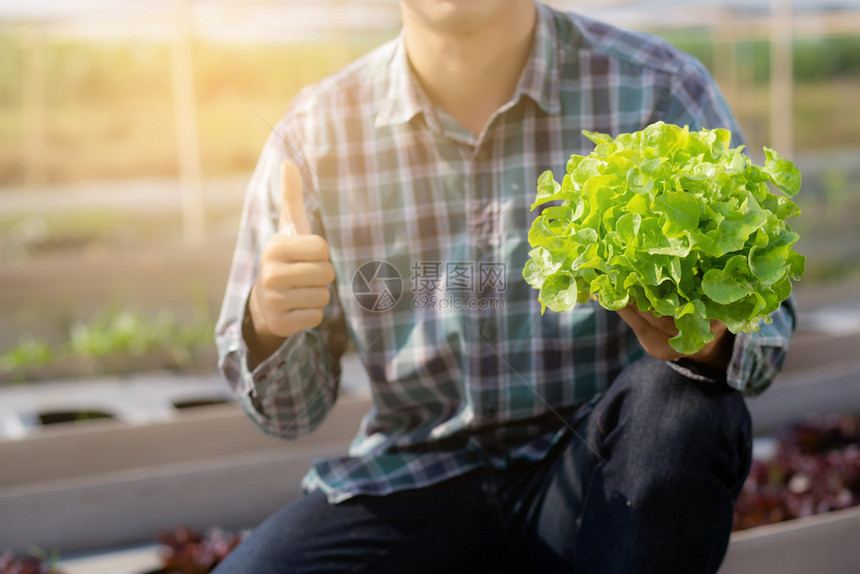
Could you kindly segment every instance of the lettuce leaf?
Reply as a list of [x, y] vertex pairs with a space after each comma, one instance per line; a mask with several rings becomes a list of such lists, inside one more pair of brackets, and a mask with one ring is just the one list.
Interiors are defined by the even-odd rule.
[[[673, 348], [684, 354], [695, 353], [714, 337], [710, 330], [710, 319], [723, 321], [732, 333], [755, 331], [791, 292], [791, 280], [801, 279], [806, 259], [793, 249], [799, 238], [786, 221], [801, 214], [792, 199], [801, 188], [801, 173], [794, 164], [767, 147], [765, 166], [756, 166], [743, 152], [743, 145], [732, 149], [730, 131], [723, 129], [693, 131], [660, 121], [638, 132], [610, 136], [586, 131], [582, 133], [597, 145], [589, 156], [572, 155], [560, 184], [549, 170], [540, 175], [533, 209], [553, 200], [562, 204], [546, 207], [534, 221], [528, 235], [532, 251], [523, 271], [524, 279], [539, 292], [542, 311], [565, 312], [591, 298], [610, 311], [635, 303], [640, 310], [673, 317], [679, 333], [669, 341]], [[771, 185], [783, 195], [771, 192]]]

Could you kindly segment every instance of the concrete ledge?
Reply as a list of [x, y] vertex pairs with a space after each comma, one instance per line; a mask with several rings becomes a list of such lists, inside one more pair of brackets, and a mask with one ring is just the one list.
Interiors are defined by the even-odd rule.
[[815, 572], [826, 572], [830, 574], [856, 574], [860, 563], [860, 506], [839, 511], [752, 529], [735, 533], [732, 537], [728, 553], [719, 574], [760, 574], [765, 573], [794, 574], [807, 574]]
[[256, 524], [299, 495], [299, 484], [314, 458], [344, 454], [347, 448], [342, 444], [317, 444], [312, 447], [294, 451], [260, 455], [237, 456], [100, 475], [94, 477], [12, 488], [0, 494], [0, 514], [16, 520], [4, 520], [0, 528], [0, 537], [5, 545], [22, 550], [37, 541], [41, 547], [71, 551], [130, 544], [153, 539], [159, 531], [182, 523], [200, 531], [213, 524], [232, 530]]
[[315, 458], [345, 454], [349, 443], [369, 405], [367, 401], [342, 397], [323, 425], [314, 434], [290, 442], [264, 435], [234, 406], [213, 407], [210, 412], [163, 423], [138, 427], [108, 422], [67, 434], [45, 435], [0, 444], [0, 460], [16, 460], [15, 465], [4, 465], [0, 494], [0, 538], [5, 548], [23, 551], [34, 545], [64, 553], [150, 542], [159, 531], [181, 523], [199, 529], [216, 525], [234, 530], [256, 524], [299, 495], [300, 481]]
[[144, 546], [93, 555], [87, 555], [59, 561], [58, 567], [65, 574], [138, 574], [149, 571], [155, 570], [161, 567], [160, 548], [157, 544]]
[[775, 431], [785, 424], [800, 420], [813, 413], [840, 413], [845, 412], [860, 414], [860, 362], [855, 359], [830, 364], [816, 368], [787, 372], [779, 376], [774, 385], [759, 397], [748, 399], [747, 404], [752, 417], [755, 434], [761, 436]]
[[175, 463], [187, 463], [197, 460], [242, 454], [273, 455], [320, 444], [337, 443], [346, 447], [358, 428], [361, 417], [370, 408], [368, 399], [345, 396], [338, 398], [335, 409], [328, 418], [312, 435], [289, 441], [265, 434], [259, 430], [236, 403], [197, 408], [176, 413], [170, 420], [142, 425], [129, 424], [121, 421], [104, 419], [46, 428], [20, 439], [0, 441], [0, 460], [15, 462], [0, 466], [0, 493], [11, 487], [90, 476]]

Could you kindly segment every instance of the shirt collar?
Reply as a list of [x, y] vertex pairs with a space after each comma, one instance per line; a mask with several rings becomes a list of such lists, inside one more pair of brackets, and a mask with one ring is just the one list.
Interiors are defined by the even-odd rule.
[[[559, 90], [560, 82], [560, 71], [557, 65], [557, 44], [556, 29], [552, 12], [549, 8], [540, 3], [536, 3], [537, 19], [532, 49], [514, 94], [513, 101], [518, 100], [523, 94], [534, 100], [547, 114], [558, 114], [561, 110]], [[427, 118], [433, 118], [433, 107], [429, 99], [419, 85], [406, 53], [404, 35], [402, 31], [395, 43], [395, 49], [389, 65], [388, 88], [375, 121], [377, 127], [406, 123], [419, 113], [424, 113]]]
[[557, 62], [558, 46], [557, 30], [552, 10], [538, 1], [537, 5], [537, 20], [532, 49], [516, 89], [514, 101], [523, 95], [527, 96], [537, 103], [542, 110], [549, 114], [557, 114], [561, 112], [560, 93], [560, 67]]
[[415, 116], [422, 112], [429, 112], [431, 109], [429, 101], [418, 83], [406, 53], [404, 35], [402, 32], [395, 41], [394, 51], [389, 64], [388, 87], [375, 121], [377, 127], [407, 123]]

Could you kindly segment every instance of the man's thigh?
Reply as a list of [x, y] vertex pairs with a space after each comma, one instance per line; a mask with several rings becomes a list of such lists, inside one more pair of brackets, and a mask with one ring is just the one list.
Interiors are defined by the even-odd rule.
[[216, 570], [217, 574], [315, 573], [372, 572], [377, 573], [484, 572], [488, 563], [505, 563], [500, 521], [484, 494], [482, 475], [479, 471], [435, 486], [378, 497], [360, 496], [332, 506], [319, 491], [304, 496], [275, 514], [258, 527]]

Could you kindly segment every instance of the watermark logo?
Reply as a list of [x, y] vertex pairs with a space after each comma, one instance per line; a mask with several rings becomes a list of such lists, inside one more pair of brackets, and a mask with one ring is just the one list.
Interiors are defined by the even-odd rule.
[[381, 312], [386, 311], [394, 307], [400, 299], [403, 291], [403, 282], [399, 272], [393, 265], [384, 261], [373, 260], [362, 264], [353, 276], [352, 289], [355, 300], [363, 309], [373, 312]]
[[[410, 307], [415, 310], [422, 309], [486, 310], [491, 309], [504, 309], [507, 276], [505, 263], [457, 261], [413, 261], [409, 284], [411, 296]], [[355, 300], [363, 309], [373, 312], [383, 312], [392, 309], [400, 300], [405, 289], [404, 282], [396, 267], [385, 261], [374, 260], [361, 265], [354, 275], [352, 287]]]

